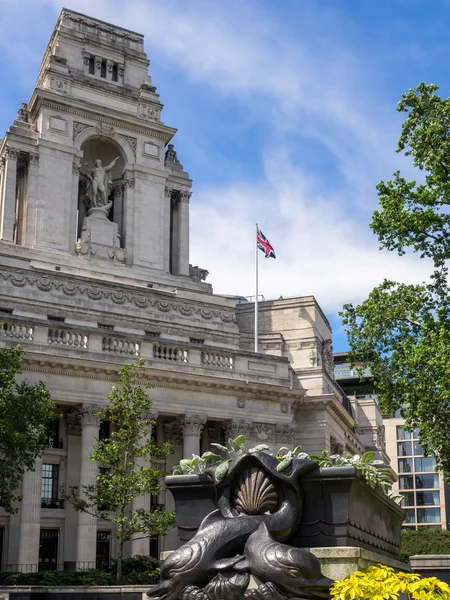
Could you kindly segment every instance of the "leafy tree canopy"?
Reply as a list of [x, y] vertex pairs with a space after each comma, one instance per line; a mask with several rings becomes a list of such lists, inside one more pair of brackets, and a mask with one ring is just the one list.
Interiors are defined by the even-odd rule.
[[381, 404], [386, 414], [391, 415], [400, 409], [408, 428], [420, 427], [421, 442], [429, 454], [436, 456], [440, 467], [450, 473], [450, 296], [448, 282], [448, 261], [450, 254], [450, 99], [443, 99], [436, 94], [439, 86], [422, 84], [404, 94], [398, 106], [398, 111], [406, 114], [396, 152], [409, 156], [418, 171], [418, 181], [408, 181], [398, 170], [388, 182], [381, 181], [377, 186], [380, 208], [374, 212], [371, 227], [379, 239], [381, 247], [402, 255], [410, 250], [431, 261], [430, 280], [420, 285], [409, 285], [386, 280], [373, 290], [365, 301], [358, 306], [345, 305], [341, 314], [349, 339], [351, 362], [362, 360], [370, 368]]
[[21, 500], [18, 490], [22, 478], [26, 470], [34, 470], [36, 459], [41, 456], [48, 440], [48, 428], [51, 420], [55, 417], [54, 406], [44, 382], [33, 384], [26, 381], [17, 382], [16, 377], [21, 371], [21, 362], [23, 354], [20, 347], [0, 349], [0, 505], [8, 512], [17, 512], [18, 508], [14, 503]]
[[410, 556], [419, 555], [450, 555], [450, 531], [437, 528], [420, 527], [418, 530], [412, 529], [406, 529], [402, 530], [401, 535], [400, 560], [407, 562]]

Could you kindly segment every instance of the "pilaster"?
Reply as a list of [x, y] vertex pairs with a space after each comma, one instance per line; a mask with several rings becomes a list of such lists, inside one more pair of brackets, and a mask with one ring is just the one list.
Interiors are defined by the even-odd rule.
[[39, 161], [39, 153], [29, 153], [28, 176], [28, 197], [25, 230], [25, 244], [31, 246], [35, 244], [36, 238], [36, 225], [37, 213], [38, 191]]
[[37, 458], [34, 471], [27, 471], [24, 476], [22, 486], [23, 499], [20, 505], [20, 517], [19, 536], [18, 559], [18, 570], [25, 572], [37, 571], [39, 562], [40, 523], [41, 501], [42, 463], [42, 458]]
[[1, 216], [0, 220], [1, 236], [2, 240], [13, 242], [14, 238], [15, 211], [16, 199], [17, 167], [18, 150], [10, 147], [8, 147], [5, 152], [4, 159], [5, 163], [4, 170], [4, 174], [3, 195], [1, 199]]
[[[95, 484], [98, 467], [96, 462], [89, 460], [90, 455], [92, 454], [94, 442], [98, 437], [100, 423], [100, 419], [98, 415], [99, 407], [95, 405], [83, 405], [80, 410], [81, 432], [81, 454], [80, 477], [80, 498], [84, 498], [83, 489], [84, 486]], [[97, 522], [96, 517], [80, 511], [78, 515], [77, 540], [77, 564], [78, 568], [87, 568], [95, 566], [96, 552], [96, 544]]]

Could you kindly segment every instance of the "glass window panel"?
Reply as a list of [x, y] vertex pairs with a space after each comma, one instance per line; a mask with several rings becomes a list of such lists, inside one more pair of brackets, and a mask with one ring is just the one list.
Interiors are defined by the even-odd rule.
[[413, 431], [413, 438], [415, 439], [419, 439], [420, 437], [420, 430], [419, 428], [415, 428]]
[[418, 441], [414, 441], [413, 446], [414, 444], [414, 455], [417, 456], [423, 456], [424, 454], [424, 453], [423, 449]]
[[51, 501], [57, 497], [58, 479], [58, 465], [48, 464], [42, 464], [42, 469], [41, 501]]
[[419, 506], [440, 506], [440, 491], [421, 491], [416, 493], [416, 500], [417, 500], [416, 504]]
[[417, 510], [417, 515], [418, 523], [435, 523], [440, 522], [441, 519], [440, 508], [421, 508]]
[[411, 439], [411, 433], [404, 430], [404, 428], [400, 426], [397, 426], [397, 439], [400, 440], [407, 440]]
[[416, 488], [420, 489], [433, 488], [439, 488], [439, 476], [436, 472], [432, 474], [415, 475]]
[[426, 457], [422, 458], [416, 458], [415, 461], [415, 471], [420, 472], [434, 471], [436, 465], [436, 461], [435, 458], [431, 457]]
[[399, 476], [399, 489], [401, 490], [405, 490], [414, 489], [414, 479], [413, 475], [402, 475], [404, 476]]
[[[413, 459], [411, 458], [408, 458], [404, 459], [399, 459], [398, 461], [399, 473], [411, 473], [413, 470]], [[422, 459], [417, 459], [420, 460]]]
[[398, 456], [412, 456], [412, 442], [410, 441], [404, 441], [402, 442], [397, 442], [397, 452]]
[[402, 507], [411, 507], [415, 505], [415, 503], [414, 492], [402, 492], [403, 499], [402, 502]]
[[[415, 509], [405, 509], [405, 519], [404, 524], [413, 524], [416, 522], [415, 517]], [[420, 509], [423, 510], [425, 509]]]

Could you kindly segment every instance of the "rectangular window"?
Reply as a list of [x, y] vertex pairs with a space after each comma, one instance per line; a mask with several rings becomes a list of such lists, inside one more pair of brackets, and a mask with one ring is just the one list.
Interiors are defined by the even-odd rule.
[[397, 440], [407, 440], [411, 439], [411, 433], [406, 431], [403, 427], [399, 426], [397, 426]]
[[106, 61], [104, 58], [101, 62], [101, 66], [100, 75], [102, 78], [106, 78], [106, 74], [107, 68]]
[[39, 570], [45, 571], [50, 570], [57, 570], [58, 535], [59, 533], [58, 529], [41, 529], [40, 532], [39, 555]]
[[420, 489], [435, 488], [439, 488], [439, 476], [437, 473], [431, 474], [415, 475], [416, 488]]
[[402, 507], [411, 507], [415, 506], [414, 492], [403, 492], [402, 495], [403, 496]]
[[94, 56], [90, 56], [89, 61], [89, 74], [95, 74], [95, 60]]
[[113, 64], [112, 71], [112, 80], [117, 82], [118, 80], [118, 68], [117, 64]]
[[109, 566], [110, 556], [110, 545], [111, 531], [97, 531], [96, 554], [96, 569], [104, 569]]
[[416, 522], [415, 515], [415, 509], [405, 509], [405, 519], [404, 524], [413, 524]]
[[415, 461], [415, 471], [418, 472], [424, 472], [433, 471], [435, 470], [436, 462], [435, 458], [431, 457], [427, 457], [425, 458], [416, 458]]
[[416, 494], [416, 504], [419, 506], [440, 506], [440, 491], [417, 491]]
[[411, 473], [413, 470], [413, 459], [411, 458], [405, 458], [403, 459], [399, 459], [398, 462], [398, 467], [399, 473]]
[[51, 505], [57, 500], [58, 490], [58, 474], [59, 466], [52, 464], [43, 464], [42, 467], [41, 501], [43, 506], [47, 504]]
[[420, 437], [420, 430], [419, 428], [415, 428], [412, 433], [414, 439], [419, 439]]
[[417, 510], [417, 515], [418, 523], [437, 523], [441, 521], [441, 517], [440, 508], [421, 508]]
[[403, 441], [401, 442], [397, 442], [397, 452], [398, 456], [412, 456], [412, 442], [410, 441]]
[[410, 490], [414, 489], [414, 479], [413, 475], [403, 475], [399, 476], [399, 489], [402, 490]]
[[417, 456], [423, 456], [424, 454], [424, 453], [423, 449], [418, 441], [414, 441], [413, 446], [414, 444], [414, 455]]
[[109, 438], [110, 436], [110, 422], [108, 421], [101, 421], [99, 431], [99, 440], [105, 440]]

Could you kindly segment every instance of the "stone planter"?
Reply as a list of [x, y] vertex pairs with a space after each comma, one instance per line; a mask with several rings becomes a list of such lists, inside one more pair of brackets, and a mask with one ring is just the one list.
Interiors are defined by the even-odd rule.
[[372, 489], [362, 478], [360, 473], [353, 467], [328, 467], [306, 474], [302, 479], [302, 495], [304, 503], [301, 522], [291, 542], [301, 547], [315, 547], [354, 546], [374, 551], [395, 558], [399, 555], [401, 526], [404, 519], [404, 510], [381, 491]]
[[203, 518], [216, 509], [216, 491], [212, 478], [206, 474], [200, 475], [186, 475], [168, 476], [165, 480], [166, 485], [172, 494], [175, 500], [176, 524], [180, 541], [184, 543], [188, 540], [195, 534], [199, 527]]
[[[361, 476], [354, 467], [328, 467], [318, 469], [303, 475], [301, 479], [301, 489], [303, 506], [301, 522], [290, 542], [295, 546], [308, 548], [357, 546], [395, 558], [399, 553], [401, 525], [404, 519], [404, 511], [393, 501], [380, 491], [373, 489], [362, 480]], [[204, 517], [215, 508], [216, 493], [212, 479], [207, 475], [168, 476], [165, 483], [175, 499], [176, 518], [179, 538], [183, 543], [194, 535]]]

